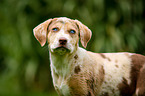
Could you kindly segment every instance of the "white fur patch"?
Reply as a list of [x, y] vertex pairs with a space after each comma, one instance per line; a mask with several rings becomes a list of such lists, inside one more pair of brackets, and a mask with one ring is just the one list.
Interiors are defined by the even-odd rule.
[[109, 96], [111, 96], [112, 94], [112, 96], [116, 94], [116, 95], [119, 94], [119, 91], [117, 86], [122, 82], [123, 78], [127, 80], [128, 84], [130, 84], [131, 83], [130, 78], [131, 64], [130, 66], [131, 60], [123, 53], [104, 53], [105, 57], [109, 59], [104, 60], [104, 66], [105, 76], [104, 81], [102, 87], [102, 92], [104, 92], [108, 93]]

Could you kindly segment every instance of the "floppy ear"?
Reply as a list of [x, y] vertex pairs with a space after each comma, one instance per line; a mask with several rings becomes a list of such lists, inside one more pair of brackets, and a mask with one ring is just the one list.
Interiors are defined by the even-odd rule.
[[81, 43], [84, 48], [86, 48], [87, 44], [91, 38], [92, 34], [91, 30], [86, 26], [79, 21], [78, 20], [74, 20], [77, 24], [79, 28], [80, 32], [80, 37]]
[[42, 47], [43, 46], [44, 46], [46, 42], [47, 30], [48, 26], [52, 20], [53, 19], [50, 19], [40, 24], [33, 29], [33, 33], [36, 39], [38, 40]]

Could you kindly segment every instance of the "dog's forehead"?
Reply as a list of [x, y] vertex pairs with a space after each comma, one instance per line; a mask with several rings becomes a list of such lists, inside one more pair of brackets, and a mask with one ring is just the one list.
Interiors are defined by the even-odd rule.
[[56, 25], [57, 23], [60, 24], [60, 23], [64, 25], [67, 25], [75, 27], [77, 30], [78, 28], [78, 27], [76, 23], [75, 24], [74, 20], [64, 17], [60, 17], [58, 18], [54, 18], [52, 24], [52, 25]]
[[58, 23], [61, 24], [66, 25], [70, 24], [68, 25], [74, 25], [76, 23], [72, 22], [74, 21], [68, 18], [62, 17], [60, 18], [55, 18], [54, 21], [53, 23], [52, 21], [53, 25], [54, 25]]
[[64, 23], [73, 21], [71, 19], [64, 17], [59, 17], [61, 18], [56, 18], [56, 21], [62, 21]]

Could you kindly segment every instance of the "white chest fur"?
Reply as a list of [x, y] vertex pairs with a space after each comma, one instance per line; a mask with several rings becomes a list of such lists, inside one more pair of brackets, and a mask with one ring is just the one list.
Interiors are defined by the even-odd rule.
[[71, 64], [72, 60], [67, 59], [70, 58], [69, 56], [61, 57], [52, 56], [52, 54], [50, 54], [51, 56], [51, 60], [50, 58], [51, 62], [51, 70], [53, 79], [53, 83], [55, 88], [60, 96], [62, 95], [63, 96], [70, 96], [69, 88], [67, 84], [67, 80], [69, 76], [71, 71], [70, 67], [72, 67]]
[[[68, 73], [70, 72], [67, 73], [67, 71], [62, 69], [60, 70], [56, 70], [58, 69], [52, 68], [54, 67], [52, 63], [51, 65], [51, 70], [53, 79], [53, 83], [55, 88], [60, 96], [70, 96], [69, 88], [67, 84], [67, 78], [66, 78]], [[64, 72], [64, 74], [61, 73]], [[61, 71], [63, 72], [60, 72]]]
[[[78, 59], [80, 60], [75, 61], [77, 60], [73, 60], [77, 57], [75, 57], [76, 53], [69, 55], [71, 54], [64, 56], [66, 57], [57, 57], [57, 56], [50, 53], [51, 66], [51, 70], [53, 81], [54, 86], [60, 96], [62, 95], [66, 96], [70, 96], [70, 89], [67, 83], [68, 83], [68, 79], [70, 78], [71, 74], [75, 73], [74, 72], [74, 67], [79, 64], [80, 65], [81, 65], [83, 56], [79, 56], [82, 57]], [[82, 49], [80, 47], [77, 51], [78, 55], [81, 55], [79, 54]], [[84, 49], [83, 51], [85, 51]]]
[[66, 81], [62, 81], [60, 85], [57, 85], [56, 83], [55, 88], [56, 86], [60, 94], [66, 96], [70, 96], [70, 93], [68, 85], [67, 86]]

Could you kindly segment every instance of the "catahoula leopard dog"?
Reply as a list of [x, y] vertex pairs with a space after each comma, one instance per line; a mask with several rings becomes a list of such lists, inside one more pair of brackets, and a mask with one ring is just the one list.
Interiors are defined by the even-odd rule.
[[64, 17], [59, 17], [61, 18], [57, 18], [49, 19], [42, 23], [33, 29], [34, 35], [41, 45], [42, 46], [44, 46], [46, 42], [48, 42], [49, 52], [50, 54], [51, 70], [53, 81], [54, 86], [56, 90], [60, 96], [145, 96], [145, 56], [133, 53], [126, 53], [128, 52], [120, 53], [95, 53], [84, 50], [86, 49], [81, 48], [80, 48], [78, 43], [80, 38], [82, 46], [85, 48], [91, 37], [92, 33], [90, 29], [79, 21], [78, 20], [74, 20]]

